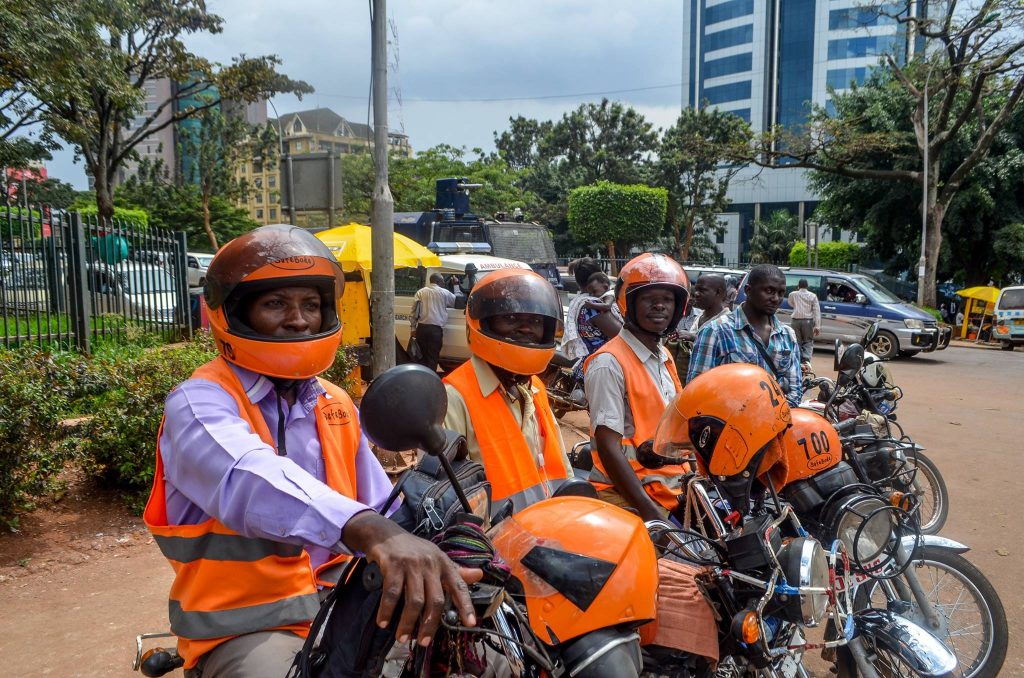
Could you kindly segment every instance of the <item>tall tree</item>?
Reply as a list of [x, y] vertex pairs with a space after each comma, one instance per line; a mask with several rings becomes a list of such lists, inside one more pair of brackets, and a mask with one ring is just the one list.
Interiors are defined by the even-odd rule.
[[752, 263], [769, 263], [779, 265], [788, 265], [790, 251], [799, 237], [797, 220], [788, 210], [777, 210], [772, 213], [768, 220], [760, 220], [754, 223], [754, 232], [750, 241], [751, 259]]
[[624, 185], [600, 181], [592, 185], [576, 188], [569, 195], [568, 217], [573, 236], [580, 242], [606, 245], [609, 258], [614, 260], [619, 252], [625, 255], [631, 245], [640, 245], [655, 242], [664, 227], [668, 199], [666, 189], [650, 187], [645, 185]]
[[[41, 115], [49, 127], [75, 147], [95, 183], [98, 212], [103, 219], [112, 216], [113, 192], [121, 166], [136, 155], [134, 148], [151, 134], [218, 105], [222, 99], [248, 103], [281, 92], [307, 93], [312, 89], [305, 83], [289, 79], [275, 70], [281, 61], [275, 56], [236, 57], [230, 65], [220, 66], [188, 50], [184, 38], [200, 32], [220, 33], [224, 24], [221, 18], [206, 11], [204, 0], [147, 0], [143, 2], [113, 2], [109, 0], [77, 0], [67, 14], [55, 17], [58, 27], [74, 34], [82, 49], [69, 69], [33, 85], [30, 93], [42, 104]], [[143, 109], [145, 82], [168, 77], [175, 83], [171, 94], [148, 110]]]
[[494, 136], [495, 146], [508, 165], [515, 170], [524, 170], [536, 164], [540, 157], [540, 145], [553, 128], [553, 123], [549, 121], [539, 121], [527, 118], [520, 115], [509, 119], [509, 129], [499, 134], [495, 131]]
[[246, 180], [237, 176], [237, 169], [243, 161], [252, 158], [262, 158], [263, 162], [276, 162], [277, 134], [272, 125], [254, 126], [235, 116], [225, 116], [219, 108], [207, 108], [198, 115], [198, 124], [185, 133], [179, 151], [180, 175], [184, 182], [196, 186], [199, 192], [203, 213], [203, 226], [214, 252], [219, 248], [218, 240], [211, 226], [210, 202], [216, 196], [230, 201], [249, 196], [250, 191], [258, 188], [249, 185]]
[[748, 123], [733, 114], [706, 108], [685, 108], [672, 127], [663, 134], [656, 164], [657, 181], [669, 191], [668, 226], [673, 245], [681, 261], [691, 261], [695, 235], [702, 241], [708, 241], [722, 229], [717, 215], [725, 210], [729, 202], [726, 196], [730, 181], [743, 165], [729, 161], [742, 156], [751, 139], [751, 133]]
[[[962, 4], [954, 0], [922, 0], [916, 4], [926, 10], [910, 16], [906, 2], [899, 5], [904, 11], [894, 13], [892, 2], [872, 0], [873, 10], [905, 28], [908, 40], [926, 47], [905, 63], [889, 54], [884, 61], [903, 92], [914, 103], [909, 114], [914, 133], [910, 139], [885, 133], [865, 137], [845, 118], [830, 119], [823, 109], [814, 113], [805, 131], [775, 129], [768, 132], [756, 147], [753, 161], [772, 167], [782, 162], [861, 179], [916, 183], [924, 196], [920, 208], [926, 216], [925, 277], [921, 302], [934, 307], [936, 272], [943, 239], [943, 224], [952, 201], [984, 158], [1024, 95], [1024, 8], [1020, 0], [979, 0]], [[879, 152], [900, 150], [909, 142], [917, 151], [917, 167], [881, 168], [865, 163], [863, 157]], [[942, 163], [947, 150], [970, 124], [974, 132], [962, 161], [952, 166]], [[1004, 102], [996, 111], [984, 105], [998, 96]], [[927, 149], [927, 187], [922, 160]], [[925, 128], [926, 92], [928, 123]]]

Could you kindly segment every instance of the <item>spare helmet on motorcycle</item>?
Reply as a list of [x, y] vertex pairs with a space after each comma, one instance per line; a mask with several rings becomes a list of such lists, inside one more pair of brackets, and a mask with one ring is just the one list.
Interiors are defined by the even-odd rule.
[[[333, 363], [341, 338], [341, 324], [338, 306], [344, 287], [344, 274], [330, 250], [310, 232], [290, 225], [268, 225], [239, 236], [222, 247], [209, 265], [204, 290], [205, 299], [210, 312], [210, 327], [220, 354], [230, 362], [263, 375], [284, 379], [306, 379], [323, 372]], [[285, 287], [311, 287], [320, 295], [321, 327], [312, 335], [279, 337], [260, 334], [249, 325], [249, 305], [254, 296]]]
[[694, 456], [699, 471], [709, 477], [733, 509], [744, 515], [749, 512], [752, 500], [767, 488], [763, 481], [756, 485], [754, 480], [768, 472], [782, 457], [782, 447], [779, 438], [791, 424], [790, 408], [782, 391], [773, 377], [763, 369], [754, 365], [738, 363], [719, 366], [694, 378], [672, 402], [663, 415], [656, 431], [653, 451], [669, 464], [678, 464]]
[[[554, 287], [545, 279], [531, 270], [519, 269], [503, 269], [489, 273], [474, 286], [467, 300], [466, 313], [466, 326], [468, 346], [473, 354], [490, 364], [515, 374], [526, 375], [538, 374], [546, 368], [555, 352], [556, 336], [562, 325], [562, 308]], [[543, 326], [542, 337], [536, 342], [516, 341], [495, 332], [492, 325], [497, 317], [511, 315], [533, 315]]]
[[499, 523], [490, 535], [496, 551], [511, 566], [511, 574], [522, 585], [530, 626], [545, 643], [560, 644], [597, 630], [615, 627], [635, 628], [655, 618], [658, 581], [657, 556], [647, 530], [641, 518], [619, 507], [591, 498], [571, 496], [555, 498], [535, 503]]
[[885, 362], [872, 353], [865, 351], [864, 358], [864, 363], [861, 372], [865, 385], [871, 388], [890, 388], [894, 386], [891, 372]]
[[666, 332], [674, 330], [683, 316], [689, 296], [689, 280], [683, 268], [674, 260], [664, 254], [644, 253], [630, 260], [619, 272], [615, 290], [617, 306], [623, 317], [633, 325], [637, 325], [634, 296], [641, 290], [653, 287], [665, 288], [671, 291], [675, 298], [675, 307]]
[[835, 429], [830, 422], [817, 413], [801, 407], [791, 409], [792, 426], [782, 434], [783, 455], [779, 462], [771, 468], [770, 475], [777, 490], [781, 490], [791, 483], [813, 476], [838, 465], [842, 460], [841, 442]]

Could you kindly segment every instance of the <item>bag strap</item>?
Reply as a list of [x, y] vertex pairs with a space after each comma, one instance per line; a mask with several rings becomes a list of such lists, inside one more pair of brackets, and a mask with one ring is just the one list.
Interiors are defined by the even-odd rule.
[[748, 332], [755, 346], [762, 357], [770, 368], [777, 381], [779, 380], [780, 376], [779, 372], [773, 360], [759, 339], [754, 333], [750, 325], [749, 324], [744, 327]]

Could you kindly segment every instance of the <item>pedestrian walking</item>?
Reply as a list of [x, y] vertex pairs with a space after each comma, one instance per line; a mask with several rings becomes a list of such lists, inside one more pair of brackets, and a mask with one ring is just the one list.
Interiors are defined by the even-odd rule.
[[417, 291], [414, 305], [412, 334], [420, 347], [422, 355], [419, 363], [436, 372], [443, 344], [443, 333], [448, 317], [448, 309], [454, 306], [457, 297], [454, 293], [443, 287], [444, 279], [441, 274], [435, 272], [430, 276], [428, 285]]
[[798, 288], [789, 294], [788, 301], [793, 310], [791, 326], [794, 331], [799, 344], [802, 364], [809, 366], [812, 358], [814, 338], [820, 334], [821, 318], [819, 301], [817, 295], [809, 290], [807, 279], [799, 279]]

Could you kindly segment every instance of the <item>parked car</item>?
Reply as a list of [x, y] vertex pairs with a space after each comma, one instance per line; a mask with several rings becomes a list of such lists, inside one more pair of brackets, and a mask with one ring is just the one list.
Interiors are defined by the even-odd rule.
[[727, 278], [730, 276], [734, 277], [737, 281], [742, 280], [746, 272], [745, 270], [726, 267], [716, 266], [685, 265], [684, 270], [687, 274], [691, 287], [701, 275], [708, 273], [715, 273]]
[[439, 272], [444, 275], [450, 289], [457, 294], [456, 307], [449, 310], [447, 323], [444, 329], [441, 362], [447, 366], [459, 364], [470, 358], [467, 340], [465, 318], [465, 295], [471, 286], [467, 279], [471, 273], [467, 268], [475, 268], [474, 281], [478, 282], [491, 272], [509, 268], [531, 270], [529, 265], [519, 261], [486, 255], [454, 254], [440, 256], [442, 266], [422, 269], [400, 269], [395, 271], [395, 325], [396, 337], [403, 350], [408, 346], [412, 313], [415, 293], [424, 286], [432, 273]]
[[[877, 281], [867, 275], [826, 270], [783, 267], [786, 278], [787, 294], [797, 288], [799, 280], [806, 279], [810, 290], [818, 295], [821, 313], [821, 332], [816, 341], [832, 345], [837, 338], [847, 343], [859, 342], [872, 322], [879, 322], [879, 331], [867, 349], [883, 359], [945, 349], [950, 342], [951, 330], [949, 326], [939, 324], [933, 315], [899, 299]], [[779, 319], [788, 324], [793, 313], [785, 299], [778, 313]], [[740, 287], [737, 303], [742, 302], [744, 297], [743, 287], [746, 282], [745, 277]]]
[[178, 291], [174, 277], [164, 267], [133, 261], [125, 261], [114, 265], [98, 263], [90, 265], [88, 281], [93, 314], [111, 313], [125, 316], [140, 321], [160, 323], [176, 323]]
[[993, 338], [1000, 341], [1002, 349], [1012, 351], [1016, 346], [1024, 345], [1024, 286], [1014, 286], [1002, 289], [997, 300], [995, 314], [995, 324]]
[[210, 263], [212, 262], [214, 255], [207, 253], [200, 253], [186, 252], [186, 263], [189, 287], [202, 287], [205, 283], [205, 276]]

